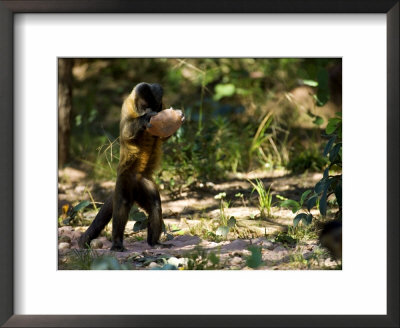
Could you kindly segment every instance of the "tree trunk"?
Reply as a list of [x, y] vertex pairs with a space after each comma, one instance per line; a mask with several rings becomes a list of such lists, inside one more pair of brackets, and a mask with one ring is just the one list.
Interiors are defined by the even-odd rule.
[[73, 59], [63, 58], [58, 59], [58, 166], [59, 168], [65, 165], [69, 158], [69, 146], [72, 103], [72, 75]]

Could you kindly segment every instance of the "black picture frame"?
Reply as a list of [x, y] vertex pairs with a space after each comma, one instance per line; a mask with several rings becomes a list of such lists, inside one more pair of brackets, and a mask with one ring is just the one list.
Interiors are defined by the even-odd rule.
[[[95, 0], [91, 1], [77, 0], [38, 0], [32, 1], [0, 0], [0, 107], [1, 111], [0, 126], [0, 254], [0, 323], [6, 327], [198, 327], [333, 327], [399, 327], [399, 160], [399, 4], [399, 0], [270, 0], [204, 0], [200, 1], [168, 0]], [[14, 195], [13, 182], [14, 171], [13, 152], [14, 117], [13, 110], [13, 19], [15, 13], [385, 13], [387, 18], [387, 252], [387, 315], [325, 315], [298, 315], [284, 316], [274, 315], [228, 316], [220, 315], [206, 316], [200, 315], [192, 316], [182, 315], [161, 316], [97, 315], [14, 315], [13, 228], [13, 207], [19, 205]]]

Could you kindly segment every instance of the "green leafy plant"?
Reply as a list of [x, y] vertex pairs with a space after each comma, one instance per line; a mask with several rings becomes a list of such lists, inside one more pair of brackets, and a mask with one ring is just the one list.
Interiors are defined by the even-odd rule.
[[290, 160], [287, 165], [288, 169], [295, 173], [299, 173], [303, 172], [307, 170], [314, 171], [319, 171], [325, 167], [329, 160], [321, 154], [318, 149], [312, 148], [313, 149], [308, 149], [295, 154]]
[[218, 236], [222, 236], [225, 238], [226, 238], [231, 228], [232, 229], [236, 224], [236, 220], [232, 215], [228, 221], [226, 225], [222, 225], [218, 227], [215, 233]]
[[[337, 203], [339, 208], [337, 215], [337, 217], [341, 219], [342, 204], [342, 174], [330, 174], [330, 170], [334, 168], [341, 172], [342, 164], [342, 124], [341, 113], [337, 113], [336, 117], [330, 119], [325, 131], [328, 140], [322, 154], [328, 158], [328, 165], [324, 170], [322, 179], [318, 181], [313, 190], [307, 190], [302, 194], [299, 202], [289, 199], [283, 200], [280, 204], [281, 207], [290, 208], [295, 215], [293, 222], [295, 228], [300, 222], [306, 225], [312, 224], [313, 216], [310, 212], [312, 208], [317, 207], [322, 217], [327, 216], [328, 204], [329, 204], [328, 199], [331, 195], [335, 197], [336, 202], [330, 202], [334, 204]], [[303, 212], [298, 213], [302, 208]]]
[[236, 224], [236, 220], [232, 215], [228, 220], [228, 217], [225, 212], [225, 211], [229, 206], [229, 202], [225, 201], [226, 193], [224, 192], [216, 195], [214, 198], [220, 200], [220, 225], [215, 232], [216, 236], [221, 236], [225, 238], [226, 238], [231, 228], [232, 230]]
[[220, 269], [220, 258], [213, 252], [206, 253], [208, 252], [202, 248], [198, 246], [194, 251], [184, 256], [188, 258], [187, 263], [185, 269], [190, 270], [213, 270]]
[[81, 212], [87, 207], [91, 204], [89, 200], [86, 200], [81, 202], [75, 206], [69, 209], [68, 210], [67, 215], [68, 213], [68, 217], [62, 221], [62, 224], [67, 225], [71, 224], [77, 217], [78, 213]]
[[249, 246], [248, 249], [251, 253], [247, 258], [246, 256], [246, 265], [251, 268], [256, 268], [262, 265], [263, 264], [262, 255], [262, 248], [258, 246], [252, 245], [253, 246]]
[[267, 211], [267, 214], [269, 218], [271, 215], [271, 211], [273, 203], [272, 202], [272, 198], [271, 189], [272, 183], [269, 187], [267, 191], [262, 181], [260, 179], [256, 179], [254, 184], [251, 180], [247, 180], [252, 184], [253, 188], [252, 192], [257, 191], [258, 195], [259, 205], [260, 215], [263, 219], [265, 216], [265, 211]]
[[268, 159], [263, 150], [262, 146], [268, 139], [271, 143], [271, 135], [265, 132], [270, 126], [273, 120], [272, 112], [269, 112], [264, 118], [259, 125], [257, 129], [256, 133], [253, 138], [249, 150], [249, 164], [253, 163], [253, 158], [256, 152], [262, 162], [268, 162]]
[[237, 198], [240, 198], [242, 202], [244, 208], [245, 206], [246, 208], [246, 202], [244, 198], [244, 195], [243, 194], [239, 192], [240, 193], [235, 194], [236, 199]]
[[276, 235], [275, 240], [275, 242], [278, 242], [286, 245], [291, 247], [295, 246], [298, 242], [298, 239], [290, 234], [286, 232], [280, 232]]
[[101, 260], [104, 256], [99, 254], [95, 251], [89, 248], [90, 249], [81, 250], [73, 249], [71, 253], [70, 254], [66, 256], [65, 263], [64, 265], [66, 270], [90, 270], [93, 262], [97, 260]]
[[317, 106], [322, 106], [326, 104], [330, 98], [329, 81], [329, 74], [326, 68], [320, 68], [318, 72], [317, 77], [318, 86], [316, 95], [314, 97], [316, 101]]

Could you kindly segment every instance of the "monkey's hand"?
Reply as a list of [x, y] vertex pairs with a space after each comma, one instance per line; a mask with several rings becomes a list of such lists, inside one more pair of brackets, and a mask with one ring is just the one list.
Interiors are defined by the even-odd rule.
[[132, 141], [139, 137], [150, 125], [150, 119], [158, 113], [150, 110], [147, 110], [144, 114], [138, 117], [134, 118], [128, 118], [121, 122], [121, 139], [127, 141]]
[[142, 116], [138, 117], [139, 123], [140, 121], [139, 126], [143, 129], [150, 128], [152, 125], [150, 123], [151, 118], [159, 113], [151, 110], [152, 109], [147, 109], [146, 112]]

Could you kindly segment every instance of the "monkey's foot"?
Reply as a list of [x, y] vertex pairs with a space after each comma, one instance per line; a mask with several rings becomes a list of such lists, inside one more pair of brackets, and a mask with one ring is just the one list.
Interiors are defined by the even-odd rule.
[[83, 236], [82, 234], [78, 240], [78, 244], [79, 248], [84, 249], [86, 249], [90, 247], [90, 245], [91, 239], [84, 232]]
[[120, 252], [124, 252], [126, 250], [122, 244], [113, 244], [110, 249], [112, 251]]

